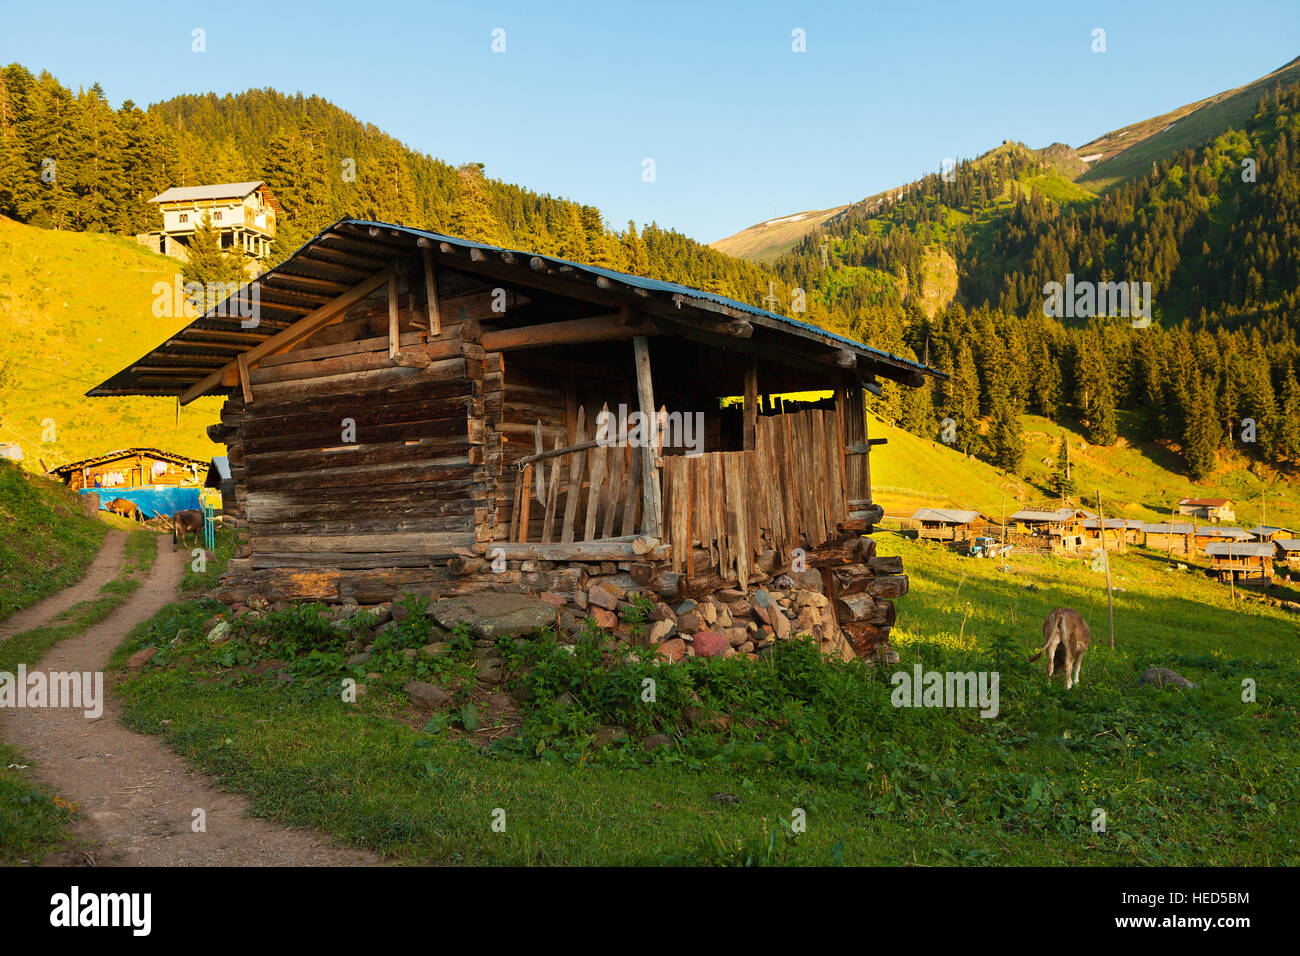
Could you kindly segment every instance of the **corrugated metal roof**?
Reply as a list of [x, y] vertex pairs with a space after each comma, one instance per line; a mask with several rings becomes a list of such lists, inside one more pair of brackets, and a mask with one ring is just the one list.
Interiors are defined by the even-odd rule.
[[772, 319], [788, 326], [812, 333], [818, 337], [938, 377], [943, 374], [920, 363], [885, 352], [803, 321], [753, 306], [735, 299], [668, 281], [642, 277], [601, 267], [520, 250], [512, 250], [419, 229], [367, 220], [343, 220], [342, 222], [358, 226], [397, 230], [433, 241], [450, 243], [461, 248], [508, 252], [516, 256], [541, 259], [546, 262], [573, 268], [594, 276], [598, 276], [641, 290], [712, 303], [741, 311], [757, 317]]
[[1198, 528], [1196, 532], [1197, 536], [1221, 538], [1231, 538], [1235, 540], [1248, 540], [1252, 536], [1240, 528], [1233, 527], [1207, 526]]
[[940, 509], [923, 508], [919, 510], [912, 516], [914, 520], [942, 522], [949, 524], [968, 524], [978, 520], [981, 516], [980, 512], [974, 510]]
[[1300, 540], [1296, 539], [1280, 539], [1271, 543], [1275, 546], [1285, 552], [1300, 552]]
[[1205, 551], [1208, 556], [1259, 557], [1269, 557], [1275, 554], [1274, 544], [1270, 543], [1252, 542], [1214, 542], [1207, 545]]
[[152, 203], [209, 200], [232, 198], [242, 199], [264, 184], [264, 180], [237, 183], [215, 184], [184, 187], [171, 187], [148, 201]]
[[[303, 282], [337, 279], [331, 268], [357, 275], [373, 276], [397, 257], [418, 254], [421, 241], [438, 255], [442, 245], [472, 254], [478, 250], [500, 270], [509, 270], [517, 279], [485, 279], [530, 288], [530, 275], [544, 276], [553, 291], [557, 282], [573, 284], [573, 298], [597, 288], [606, 295], [625, 299], [632, 306], [654, 300], [661, 311], [681, 311], [683, 320], [708, 320], [719, 314], [755, 318], [755, 326], [784, 331], [838, 349], [847, 349], [867, 359], [880, 374], [903, 380], [926, 374], [941, 378], [943, 374], [918, 362], [892, 354], [798, 320], [710, 292], [553, 257], [502, 248], [406, 226], [344, 218], [318, 233], [284, 262], [243, 287], [149, 353], [89, 391], [87, 395], [180, 395], [207, 376], [197, 373], [168, 373], [166, 366], [193, 364], [197, 353], [185, 349], [201, 349], [209, 357], [231, 360], [293, 324], [305, 310], [293, 308], [313, 302], [304, 297]], [[234, 302], [249, 303], [255, 299], [260, 303], [260, 325], [243, 327]], [[348, 267], [333, 261], [341, 253], [331, 240], [362, 245], [384, 245], [384, 251], [343, 252]], [[466, 266], [462, 260], [451, 264], [452, 269]]]
[[1284, 531], [1288, 533], [1292, 533], [1292, 529], [1278, 526], [1265, 526], [1261, 525], [1248, 529], [1248, 533], [1255, 536], [1270, 535], [1279, 531]]
[[1076, 511], [1072, 509], [1042, 510], [1024, 509], [1011, 515], [1011, 520], [1032, 521], [1065, 521], [1077, 517]]
[[1171, 532], [1171, 527], [1170, 523], [1151, 523], [1142, 525], [1141, 529], [1144, 533], [1188, 535], [1194, 533], [1194, 526], [1189, 523], [1173, 523]]
[[1206, 498], [1186, 498], [1179, 501], [1179, 505], [1216, 507], [1221, 507], [1230, 503], [1228, 499]]
[[[1140, 521], [1133, 521], [1129, 519], [1117, 518], [1107, 518], [1105, 521], [1105, 528], [1110, 529], [1125, 529], [1135, 527], [1141, 528], [1142, 524]], [[1083, 528], [1095, 529], [1099, 527], [1099, 519], [1095, 517], [1082, 521]]]
[[131, 447], [113, 451], [81, 460], [67, 463], [52, 469], [52, 473], [59, 473], [92, 466], [120, 458], [138, 455], [145, 455], [174, 462], [180, 464], [207, 465], [207, 462], [181, 455], [153, 448], [143, 447]]

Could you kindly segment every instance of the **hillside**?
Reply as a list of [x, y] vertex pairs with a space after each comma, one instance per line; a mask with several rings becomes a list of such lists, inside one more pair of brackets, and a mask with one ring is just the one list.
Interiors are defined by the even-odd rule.
[[[1201, 146], [1229, 129], [1240, 129], [1252, 115], [1264, 91], [1300, 81], [1300, 56], [1285, 65], [1251, 82], [1100, 135], [1074, 149], [1059, 143], [1031, 151], [1065, 181], [1076, 183], [1085, 194], [1102, 193], [1124, 181], [1150, 173], [1152, 164], [1167, 160], [1181, 150]], [[770, 265], [802, 239], [847, 210], [880, 209], [918, 185], [917, 180], [831, 209], [796, 213], [765, 220], [708, 244], [722, 253]]]
[[840, 206], [831, 209], [799, 212], [758, 223], [728, 237], [710, 243], [711, 247], [723, 253], [761, 263], [771, 263], [781, 255], [791, 250], [797, 241], [846, 207]]
[[1250, 83], [1180, 107], [1155, 117], [1106, 133], [1079, 147], [1076, 152], [1084, 158], [1100, 154], [1076, 180], [1096, 191], [1102, 192], [1125, 180], [1149, 173], [1152, 165], [1172, 156], [1181, 150], [1202, 145], [1229, 129], [1240, 129], [1253, 114], [1259, 98], [1272, 87], [1292, 84], [1300, 80], [1300, 56], [1284, 66]]
[[39, 470], [41, 460], [50, 466], [118, 448], [136, 445], [158, 447], [205, 460], [222, 450], [207, 439], [204, 428], [216, 420], [220, 399], [203, 399], [181, 409], [178, 422], [175, 401], [153, 398], [85, 398], [84, 391], [137, 359], [188, 323], [189, 319], [153, 317], [154, 283], [174, 281], [178, 262], [150, 252], [126, 237], [39, 229], [0, 217], [0, 440], [20, 443], [28, 469]]
[[1195, 485], [1180, 473], [1178, 455], [1169, 448], [1142, 440], [1137, 431], [1125, 428], [1113, 447], [1091, 445], [1079, 431], [1031, 414], [1023, 419], [1026, 443], [1024, 476], [1015, 478], [980, 460], [970, 458], [938, 441], [924, 440], [874, 415], [868, 427], [873, 438], [887, 438], [887, 443], [872, 450], [873, 495], [890, 516], [907, 516], [920, 507], [972, 508], [999, 519], [1005, 503], [1008, 514], [1022, 507], [1054, 501], [1049, 483], [1062, 435], [1069, 435], [1072, 475], [1081, 497], [1074, 502], [1093, 511], [1098, 490], [1107, 516], [1153, 521], [1168, 519], [1170, 506], [1182, 497], [1223, 497], [1235, 502], [1238, 526], [1251, 527], [1261, 522], [1261, 493], [1270, 524], [1300, 525], [1300, 488], [1277, 475], [1255, 468], [1239, 454], [1222, 456], [1214, 473]]
[[104, 538], [108, 525], [84, 513], [79, 497], [69, 492], [57, 481], [23, 474], [12, 462], [0, 460], [0, 621], [78, 580], [85, 571]]

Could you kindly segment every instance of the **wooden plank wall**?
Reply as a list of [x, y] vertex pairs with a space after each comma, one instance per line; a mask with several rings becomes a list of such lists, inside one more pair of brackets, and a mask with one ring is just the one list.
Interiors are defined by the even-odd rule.
[[[387, 334], [387, 293], [373, 296], [300, 348], [266, 359], [249, 377], [254, 399], [246, 403], [238, 390], [223, 409], [223, 422], [238, 427], [227, 446], [237, 487], [235, 523], [241, 530], [231, 572], [297, 568], [371, 569], [424, 568], [455, 554], [467, 554], [474, 543], [476, 526], [488, 522], [492, 489], [484, 479], [500, 449], [486, 423], [500, 408], [501, 376], [489, 377], [483, 349], [472, 342], [461, 342], [458, 355], [423, 367], [392, 364]], [[428, 339], [420, 324], [428, 308], [414, 282], [399, 297], [399, 339], [404, 346]], [[458, 320], [445, 323], [441, 339], [459, 340], [461, 325], [487, 307], [473, 296], [456, 297]], [[344, 419], [351, 420], [356, 440], [345, 440]]]
[[794, 547], [811, 548], [827, 542], [848, 514], [842, 431], [839, 413], [833, 409], [816, 409], [757, 419], [757, 447], [754, 451], [709, 453], [696, 457], [678, 456], [665, 459], [665, 514], [673, 571], [686, 571], [690, 552], [695, 543], [709, 551], [712, 564], [723, 578], [734, 574], [745, 588], [757, 554], [773, 549], [786, 560]]

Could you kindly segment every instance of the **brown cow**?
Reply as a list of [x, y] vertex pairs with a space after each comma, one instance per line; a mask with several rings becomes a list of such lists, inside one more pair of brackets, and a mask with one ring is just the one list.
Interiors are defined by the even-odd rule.
[[195, 532], [195, 544], [197, 545], [199, 534], [203, 532], [205, 522], [203, 512], [191, 509], [178, 511], [172, 515], [173, 539], [174, 550], [176, 550], [178, 535], [182, 544], [184, 544], [187, 533], [191, 531]]
[[127, 499], [121, 498], [115, 498], [106, 505], [106, 510], [112, 513], [137, 521], [144, 521], [143, 516], [138, 506], [133, 502]]
[[1050, 682], [1056, 668], [1064, 669], [1067, 690], [1078, 683], [1083, 657], [1090, 644], [1090, 629], [1079, 612], [1068, 608], [1057, 608], [1048, 614], [1043, 627], [1044, 646], [1040, 652], [1029, 659], [1031, 662], [1046, 654], [1046, 671]]

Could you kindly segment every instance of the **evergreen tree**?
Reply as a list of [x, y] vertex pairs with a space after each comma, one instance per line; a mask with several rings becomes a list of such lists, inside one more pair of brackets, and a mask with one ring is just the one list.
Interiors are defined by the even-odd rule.
[[205, 213], [201, 221], [196, 224], [187, 252], [187, 260], [181, 270], [186, 283], [197, 282], [205, 287], [204, 302], [194, 301], [195, 308], [201, 313], [216, 304], [212, 299], [214, 283], [244, 283], [248, 281], [244, 257], [238, 253], [222, 249], [220, 242], [220, 231], [212, 225], [209, 216]]
[[1056, 460], [1050, 480], [1050, 486], [1055, 497], [1066, 499], [1074, 497], [1076, 493], [1076, 485], [1071, 475], [1069, 456], [1069, 433], [1063, 435], [1058, 448]]
[[469, 163], [461, 166], [458, 171], [458, 190], [450, 211], [449, 220], [450, 229], [454, 235], [491, 245], [504, 246], [509, 245], [503, 229], [492, 211], [483, 174], [483, 163]]

